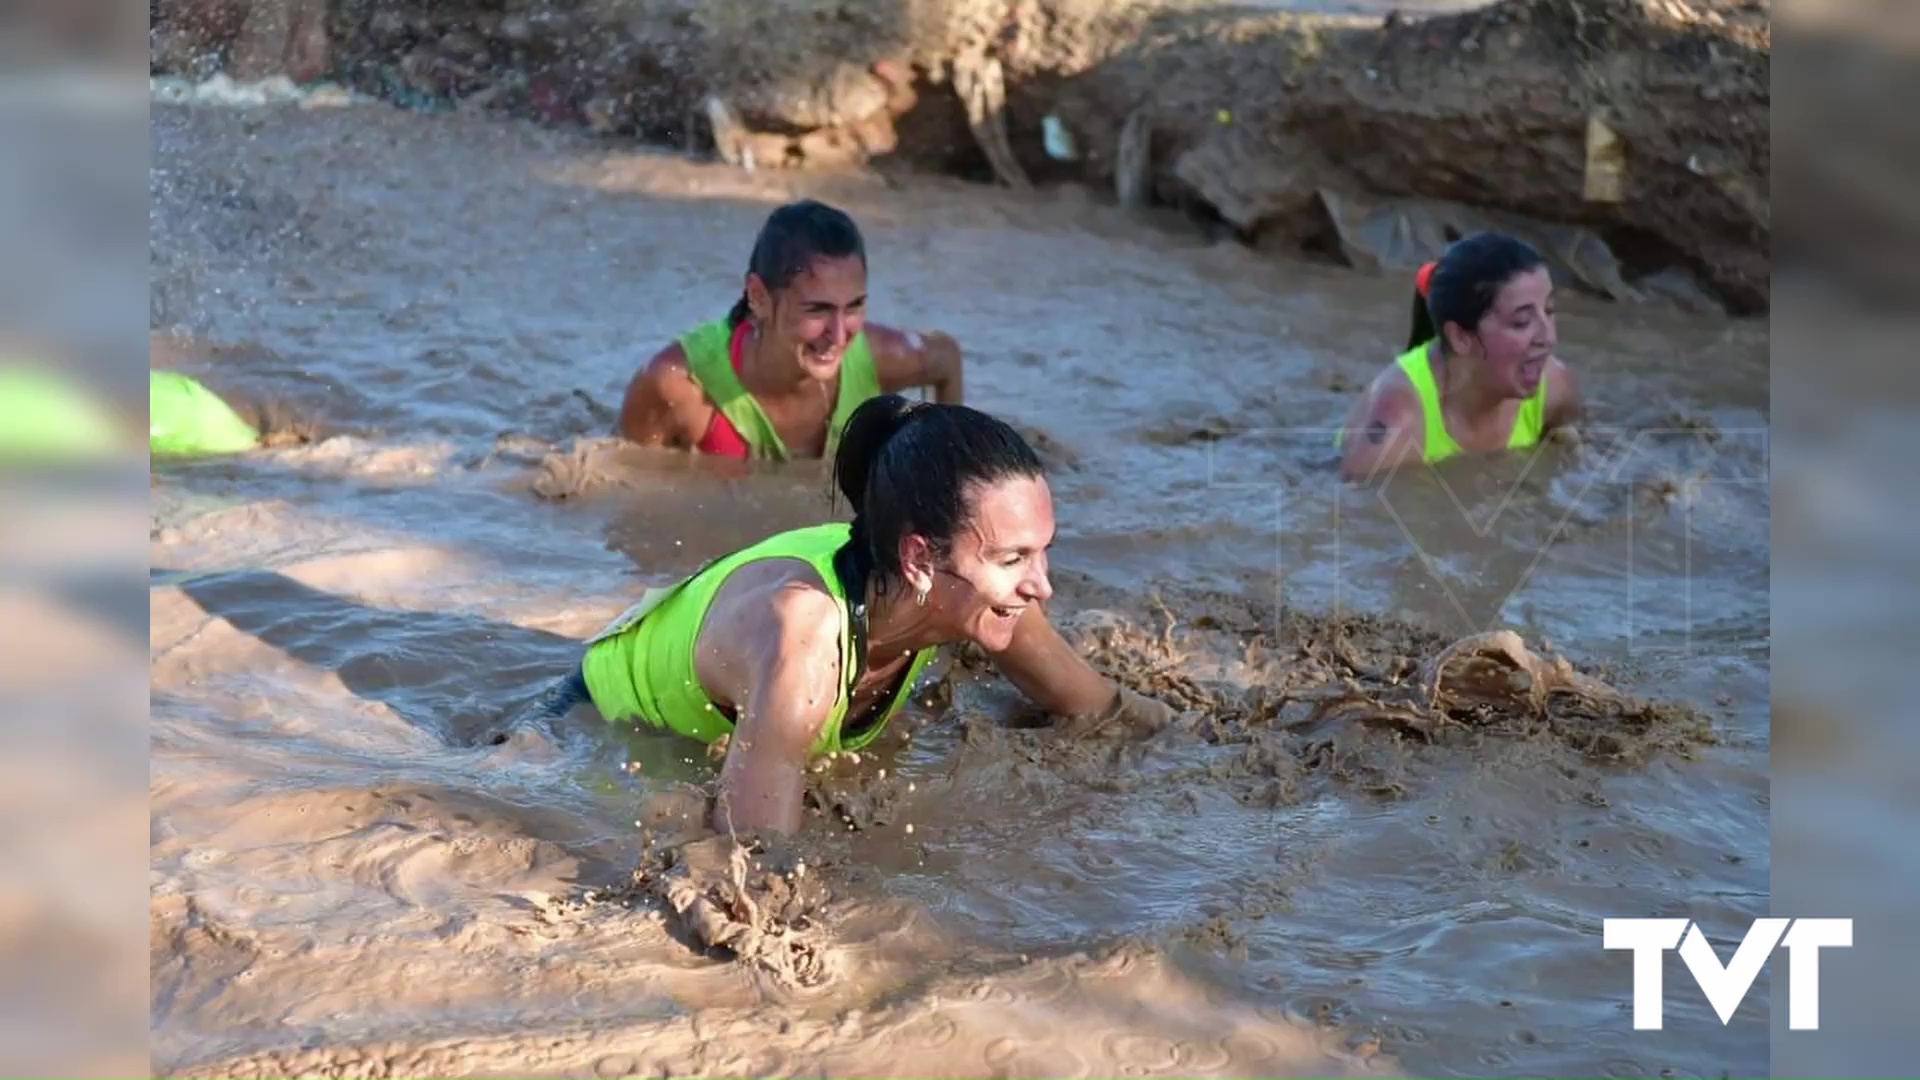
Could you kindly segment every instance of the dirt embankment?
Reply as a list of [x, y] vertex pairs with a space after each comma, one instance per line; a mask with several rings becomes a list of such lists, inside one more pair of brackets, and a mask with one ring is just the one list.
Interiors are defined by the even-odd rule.
[[1506, 0], [1472, 12], [1417, 19], [1316, 15], [1168, 0], [535, 0], [155, 0], [154, 70], [203, 75], [223, 64], [238, 79], [283, 71], [303, 80], [329, 74], [408, 106], [485, 108], [702, 149], [757, 167], [824, 167], [892, 161], [1016, 185], [1070, 181], [1108, 188], [1121, 203], [1183, 205], [1261, 245], [1323, 251], [1358, 265], [1403, 269], [1431, 256], [1452, 236], [1490, 225], [1525, 233], [1588, 290], [1625, 300], [1654, 296], [1751, 313], [1768, 307], [1770, 266], [1770, 0]]

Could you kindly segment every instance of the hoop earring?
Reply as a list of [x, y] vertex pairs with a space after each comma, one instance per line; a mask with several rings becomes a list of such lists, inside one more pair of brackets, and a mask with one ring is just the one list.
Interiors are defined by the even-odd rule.
[[916, 596], [916, 605], [922, 607], [926, 605], [928, 597], [928, 590], [922, 589], [917, 591]]

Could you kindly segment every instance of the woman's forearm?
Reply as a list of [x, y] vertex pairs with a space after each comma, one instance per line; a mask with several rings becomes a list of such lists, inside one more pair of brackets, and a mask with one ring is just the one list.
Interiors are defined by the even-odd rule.
[[957, 405], [964, 404], [964, 358], [957, 341], [943, 333], [934, 333], [928, 345], [929, 351], [935, 353], [934, 362], [930, 365], [937, 374], [933, 382], [936, 403]]
[[994, 658], [999, 669], [1026, 697], [1053, 714], [1067, 716], [1099, 711], [1111, 704], [1118, 689], [1117, 684], [1096, 672], [1047, 620], [1044, 610], [1036, 606], [1023, 617], [1008, 648]]

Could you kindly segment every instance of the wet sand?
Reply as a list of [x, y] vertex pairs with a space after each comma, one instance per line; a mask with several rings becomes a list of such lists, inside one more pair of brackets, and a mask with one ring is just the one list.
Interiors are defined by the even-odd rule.
[[[1765, 1069], [1766, 979], [1725, 1029], [1698, 996], [1669, 995], [1669, 1032], [1631, 1031], [1629, 959], [1599, 948], [1602, 917], [1684, 913], [1733, 938], [1768, 905], [1768, 488], [1765, 326], [1566, 298], [1562, 356], [1584, 374], [1594, 414], [1579, 443], [1352, 491], [1332, 478], [1331, 424], [1404, 335], [1407, 283], [1260, 256], [1116, 213], [1069, 189], [1022, 197], [950, 183], [748, 174], [492, 121], [372, 110], [236, 113], [154, 108], [154, 325], [223, 349], [182, 348], [169, 363], [315, 419], [322, 437], [236, 461], [156, 468], [151, 545], [153, 1067], [187, 1075], [1378, 1074], [1720, 1075]], [[1028, 726], [1008, 686], [960, 658], [908, 738], [821, 775], [805, 850], [826, 893], [801, 904], [813, 976], [801, 980], [697, 946], [686, 919], [643, 881], [714, 767], [689, 743], [565, 722], [492, 745], [489, 723], [555, 673], [641, 590], [765, 532], [834, 514], [817, 467], [740, 471], [596, 442], [632, 368], [669, 336], [729, 306], [753, 232], [770, 206], [803, 191], [847, 206], [869, 234], [874, 319], [953, 332], [967, 348], [971, 399], [1034, 432], [1054, 465], [1061, 611], [1103, 666], [1194, 711], [1157, 740], [1068, 743]], [[1329, 705], [1349, 678], [1379, 701], [1452, 638], [1504, 626], [1652, 706], [1411, 730]]]

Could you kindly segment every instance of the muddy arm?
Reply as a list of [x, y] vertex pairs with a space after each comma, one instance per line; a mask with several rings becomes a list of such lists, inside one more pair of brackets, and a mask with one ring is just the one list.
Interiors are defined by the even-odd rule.
[[1071, 647], [1051, 624], [1042, 608], [1034, 607], [1023, 616], [1007, 649], [993, 657], [1001, 671], [1031, 700], [1060, 719], [1056, 727], [1067, 735], [1086, 736], [1098, 733], [1141, 736], [1158, 731], [1173, 720], [1173, 711], [1163, 703], [1139, 694], [1100, 675]]
[[964, 400], [963, 356], [956, 340], [947, 334], [937, 331], [922, 333], [869, 324], [866, 329], [881, 389], [887, 393], [927, 385], [934, 390], [934, 402], [960, 405]]
[[1030, 700], [1053, 714], [1072, 715], [1098, 711], [1111, 703], [1118, 687], [1093, 669], [1052, 626], [1043, 608], [1036, 605], [1023, 614], [1006, 649], [992, 655], [998, 669]]
[[[713, 813], [713, 828], [725, 833], [761, 830], [792, 832], [800, 829], [807, 759], [839, 695], [840, 662], [836, 647], [839, 609], [832, 599], [819, 589], [783, 588], [773, 596], [771, 615], [747, 597], [708, 629], [720, 639], [740, 641], [734, 656], [714, 665], [721, 670], [743, 673], [733, 679], [720, 676], [726, 693], [736, 701], [739, 720], [729, 744]], [[750, 605], [761, 608], [757, 619], [743, 609]]]
[[1420, 462], [1424, 455], [1424, 425], [1420, 405], [1411, 388], [1400, 382], [1383, 382], [1370, 391], [1367, 406], [1351, 413], [1343, 433], [1341, 472], [1344, 479], [1351, 481], [1374, 479], [1401, 465]]
[[1548, 430], [1567, 426], [1579, 420], [1585, 412], [1578, 379], [1572, 369], [1555, 357], [1549, 363], [1547, 376], [1548, 384], [1548, 399], [1545, 419]]
[[676, 343], [660, 351], [632, 378], [626, 391], [617, 423], [618, 435], [642, 446], [689, 446], [697, 443], [714, 411], [687, 368], [684, 350]]

